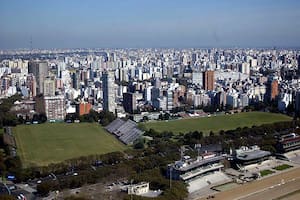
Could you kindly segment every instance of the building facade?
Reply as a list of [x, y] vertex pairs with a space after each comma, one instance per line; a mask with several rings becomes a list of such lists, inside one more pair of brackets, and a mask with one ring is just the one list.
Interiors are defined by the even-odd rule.
[[123, 105], [125, 112], [127, 112], [131, 114], [133, 114], [136, 109], [137, 111], [136, 96], [134, 93], [130, 93], [130, 92], [128, 93], [123, 93]]
[[115, 97], [115, 88], [114, 84], [115, 84], [114, 76], [114, 72], [110, 71], [106, 71], [108, 72], [104, 72], [102, 76], [103, 92], [103, 110], [107, 111], [112, 112], [114, 113], [116, 108]]
[[65, 102], [64, 96], [60, 95], [61, 96], [45, 96], [44, 99], [44, 110], [46, 114], [48, 120], [57, 120], [59, 121], [64, 120], [66, 115]]
[[51, 77], [49, 77], [45, 79], [43, 85], [44, 96], [55, 96], [55, 80], [50, 78]]
[[28, 73], [32, 73], [35, 76], [37, 84], [37, 94], [43, 93], [43, 84], [46, 76], [47, 78], [48, 74], [48, 63], [44, 61], [31, 61], [33, 62], [29, 62], [28, 67]]
[[215, 86], [214, 81], [215, 83], [214, 76], [214, 71], [206, 71], [204, 72], [203, 73], [203, 78], [204, 76], [203, 83], [204, 89], [207, 90], [213, 91], [214, 89], [214, 84]]

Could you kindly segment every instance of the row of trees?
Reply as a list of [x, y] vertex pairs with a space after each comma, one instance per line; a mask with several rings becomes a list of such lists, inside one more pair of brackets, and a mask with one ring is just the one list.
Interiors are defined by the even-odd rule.
[[[174, 182], [172, 187], [170, 190], [168, 180], [165, 176], [166, 166], [171, 162], [179, 158], [178, 146], [174, 143], [170, 143], [166, 141], [155, 139], [148, 144], [150, 147], [142, 150], [129, 150], [124, 153], [113, 153], [102, 156], [103, 166], [98, 168], [95, 170], [83, 166], [85, 162], [77, 161], [77, 165], [76, 168], [84, 168], [78, 172], [78, 176], [69, 176], [53, 181], [44, 182], [38, 185], [38, 192], [42, 195], [46, 195], [51, 190], [59, 190], [65, 188], [75, 188], [87, 183], [89, 184], [99, 182], [116, 181], [122, 178], [129, 180], [133, 179], [138, 182], [141, 181], [150, 181], [150, 189], [160, 189], [164, 190], [163, 195], [157, 199], [184, 199], [187, 195], [186, 186], [180, 182]], [[133, 199], [141, 199], [136, 197]]]
[[104, 111], [103, 111], [99, 113], [93, 110], [89, 110], [91, 111], [87, 114], [79, 116], [77, 113], [73, 114], [69, 114], [67, 115], [65, 120], [67, 121], [71, 120], [70, 121], [80, 120], [80, 122], [87, 122], [91, 123], [94, 122], [98, 122], [102, 124], [104, 126], [108, 125], [111, 122], [116, 118], [112, 112]]

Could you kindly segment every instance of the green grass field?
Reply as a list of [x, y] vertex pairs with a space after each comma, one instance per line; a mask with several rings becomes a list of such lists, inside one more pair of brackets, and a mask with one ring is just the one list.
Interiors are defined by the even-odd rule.
[[280, 171], [288, 169], [292, 167], [294, 166], [292, 166], [287, 164], [283, 164], [281, 165], [280, 165], [276, 167], [272, 168], [279, 171]]
[[165, 131], [171, 131], [175, 133], [186, 133], [190, 131], [194, 131], [196, 130], [201, 131], [204, 133], [208, 133], [212, 131], [216, 133], [222, 130], [230, 130], [235, 129], [239, 127], [243, 128], [244, 127], [251, 127], [254, 125], [259, 125], [277, 122], [282, 121], [289, 121], [292, 119], [285, 115], [272, 113], [258, 112], [247, 112], [243, 113], [228, 115], [224, 115], [214, 116], [202, 118], [196, 118], [184, 119], [168, 121], [162, 121], [148, 122], [143, 124], [147, 130], [151, 128], [155, 130], [160, 132]]
[[121, 143], [112, 135], [108, 133], [99, 125], [95, 123], [75, 123], [71, 124], [63, 123], [45, 123], [47, 124], [29, 125], [21, 125], [14, 128], [13, 132], [15, 136], [18, 148], [17, 151], [23, 163], [24, 167], [35, 165], [41, 166], [59, 162], [72, 158], [89, 155], [109, 153], [110, 152], [125, 150], [126, 146]]
[[269, 175], [275, 173], [274, 171], [270, 170], [266, 169], [268, 170], [264, 170], [260, 171], [260, 173], [261, 177]]

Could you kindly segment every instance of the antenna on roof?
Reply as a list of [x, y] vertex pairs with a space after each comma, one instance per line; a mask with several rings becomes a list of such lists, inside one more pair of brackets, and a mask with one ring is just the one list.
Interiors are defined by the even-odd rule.
[[30, 61], [32, 58], [32, 45], [33, 47], [32, 42], [32, 34], [30, 37], [30, 42], [29, 40], [30, 46], [30, 53], [29, 51], [30, 55]]

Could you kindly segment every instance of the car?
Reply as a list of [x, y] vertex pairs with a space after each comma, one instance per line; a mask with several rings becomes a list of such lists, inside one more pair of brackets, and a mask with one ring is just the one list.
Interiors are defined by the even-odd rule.
[[10, 186], [9, 185], [9, 190], [15, 190], [16, 188], [16, 186], [14, 185]]

